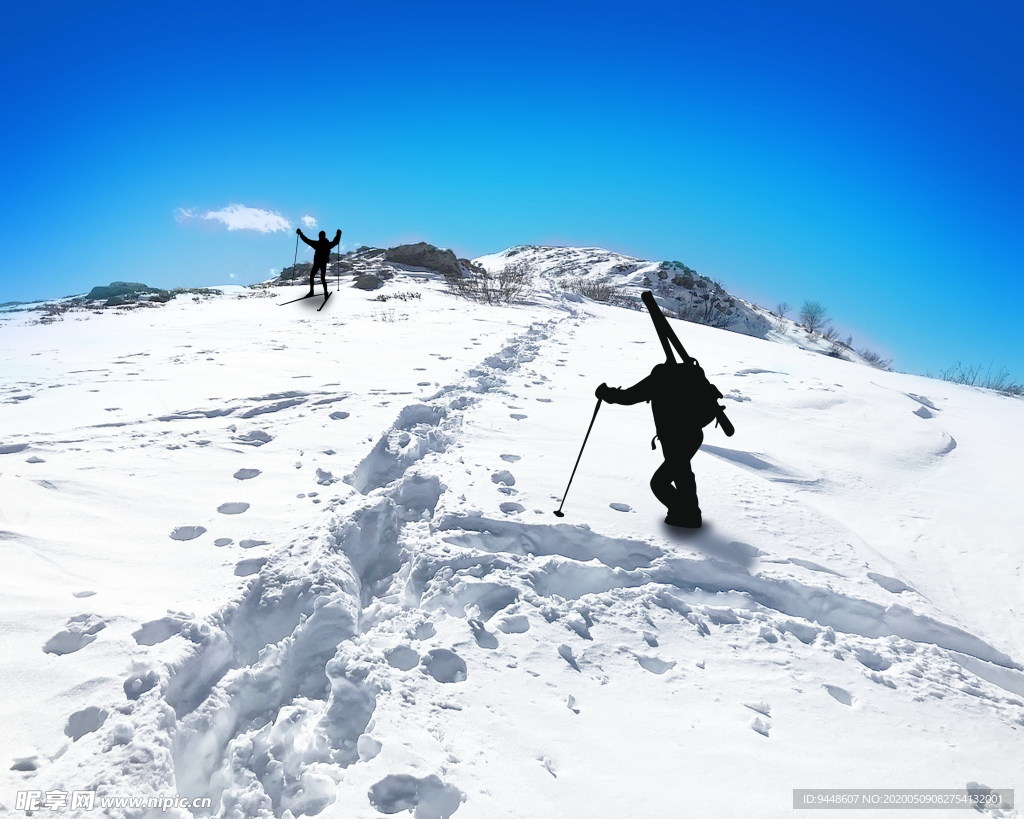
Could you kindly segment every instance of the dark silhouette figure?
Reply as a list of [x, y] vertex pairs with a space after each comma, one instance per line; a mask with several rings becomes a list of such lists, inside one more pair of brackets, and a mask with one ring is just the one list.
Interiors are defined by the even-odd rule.
[[[706, 377], [697, 360], [688, 355], [655, 301], [652, 292], [643, 292], [641, 297], [651, 316], [666, 356], [666, 362], [655, 366], [649, 376], [628, 389], [612, 388], [603, 383], [595, 390], [596, 398], [609, 403], [630, 405], [645, 401], [651, 402], [657, 434], [662, 446], [664, 461], [651, 478], [650, 485], [654, 494], [667, 508], [666, 524], [698, 529], [703, 525], [694, 478], [690, 462], [703, 442], [703, 427], [716, 420], [728, 437], [735, 431], [718, 402], [723, 395]], [[677, 364], [673, 350], [679, 355], [681, 362]]]
[[686, 387], [687, 364], [664, 363], [657, 365], [645, 379], [626, 389], [612, 388], [603, 383], [595, 391], [596, 396], [603, 401], [613, 404], [631, 405], [646, 401], [651, 402], [657, 435], [665, 460], [650, 479], [650, 486], [657, 499], [668, 508], [666, 524], [699, 529], [702, 524], [695, 479], [690, 462], [704, 440], [702, 428], [706, 421], [687, 411]]
[[328, 240], [324, 231], [319, 231], [319, 237], [316, 241], [308, 239], [302, 232], [300, 228], [295, 231], [302, 241], [314, 249], [314, 258], [310, 273], [310, 288], [308, 296], [314, 295], [314, 281], [318, 269], [324, 289], [325, 299], [328, 295], [326, 276], [327, 265], [330, 259], [330, 250], [339, 244], [342, 232], [339, 228], [333, 241]]

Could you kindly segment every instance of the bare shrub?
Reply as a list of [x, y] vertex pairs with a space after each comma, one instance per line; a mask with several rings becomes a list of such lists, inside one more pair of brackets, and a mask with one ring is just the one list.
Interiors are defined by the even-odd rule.
[[870, 365], [883, 370], [890, 370], [892, 361], [882, 357], [878, 352], [865, 348], [858, 351], [859, 355]]
[[599, 302], [610, 303], [621, 295], [621, 288], [609, 278], [589, 278], [582, 276], [564, 277], [558, 281], [558, 285], [565, 291], [574, 293]]
[[413, 291], [403, 291], [399, 292], [378, 295], [371, 301], [385, 302], [392, 300], [404, 301], [419, 300], [421, 297], [421, 293]]
[[949, 382], [991, 389], [1007, 395], [1019, 396], [1024, 394], [1024, 385], [1012, 379], [1009, 372], [1004, 368], [993, 371], [991, 363], [987, 369], [981, 365], [971, 366], [966, 366], [959, 362], [941, 373], [941, 379]]
[[526, 262], [521, 261], [508, 264], [495, 275], [481, 268], [475, 268], [467, 275], [447, 277], [446, 281], [449, 291], [460, 297], [486, 304], [506, 304], [527, 298], [533, 292], [533, 276]]

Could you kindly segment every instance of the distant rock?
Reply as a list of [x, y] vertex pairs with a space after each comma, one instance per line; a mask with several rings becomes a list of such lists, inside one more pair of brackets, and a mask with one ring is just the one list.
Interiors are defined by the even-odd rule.
[[379, 276], [372, 274], [359, 274], [354, 277], [353, 287], [364, 290], [373, 290], [383, 286], [383, 281]]
[[451, 250], [438, 248], [425, 242], [420, 242], [415, 244], [403, 245], [391, 248], [385, 251], [384, 258], [388, 261], [413, 267], [420, 267], [436, 271], [449, 278], [460, 278], [469, 263], [460, 261]]
[[157, 294], [165, 292], [148, 286], [143, 283], [116, 281], [107, 286], [96, 286], [84, 297], [89, 300], [100, 300], [125, 299], [125, 297], [136, 297], [140, 294]]

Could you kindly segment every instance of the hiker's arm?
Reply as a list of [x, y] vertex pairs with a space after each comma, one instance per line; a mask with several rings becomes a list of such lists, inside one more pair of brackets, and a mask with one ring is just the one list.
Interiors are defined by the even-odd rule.
[[631, 387], [625, 389], [609, 387], [605, 384], [600, 385], [595, 392], [596, 397], [600, 398], [607, 403], [626, 405], [631, 405], [650, 400], [652, 391], [652, 376], [649, 376]]
[[316, 246], [314, 242], [310, 240], [302, 233], [300, 229], [297, 229], [296, 233], [303, 242], [311, 247], [315, 248]]
[[329, 249], [334, 247], [339, 244], [342, 233], [341, 229], [338, 229], [335, 238], [331, 244], [329, 245]]

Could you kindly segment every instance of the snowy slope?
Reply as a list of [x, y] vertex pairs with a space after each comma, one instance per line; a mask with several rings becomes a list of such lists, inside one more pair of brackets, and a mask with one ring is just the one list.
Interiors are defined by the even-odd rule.
[[[318, 314], [319, 299], [278, 307], [296, 292], [284, 287], [33, 325], [25, 312], [0, 319], [0, 523], [3, 679], [0, 807], [13, 812], [18, 789], [98, 790], [103, 795], [211, 796], [218, 815], [368, 817], [412, 811], [417, 817], [785, 816], [798, 787], [1024, 787], [1020, 754], [1024, 717], [1024, 643], [1018, 621], [1022, 584], [1021, 401], [924, 378], [878, 371], [790, 346], [680, 322], [676, 330], [725, 394], [736, 437], [709, 428], [694, 464], [707, 526], [697, 534], [671, 529], [645, 484], [658, 461], [647, 407], [602, 407], [560, 520], [553, 517], [593, 409], [596, 384], [629, 385], [660, 359], [660, 348], [647, 315], [544, 292], [531, 306], [485, 307], [457, 300], [430, 278], [398, 275], [379, 294], [422, 292], [417, 300], [374, 302], [373, 295], [344, 287]], [[109, 815], [189, 816], [186, 810], [109, 810]]]
[[508, 266], [522, 264], [534, 275], [540, 291], [556, 295], [564, 293], [573, 281], [606, 282], [612, 285], [623, 300], [637, 309], [642, 309], [639, 298], [642, 291], [651, 290], [657, 302], [670, 316], [683, 318], [704, 315], [706, 296], [717, 302], [730, 314], [728, 326], [697, 318], [698, 323], [722, 326], [728, 330], [825, 354], [833, 352], [847, 361], [867, 363], [860, 353], [841, 342], [836, 344], [823, 337], [821, 333], [810, 334], [794, 320], [778, 316], [764, 308], [735, 296], [710, 278], [701, 275], [677, 261], [649, 261], [594, 247], [516, 246], [472, 260], [493, 274]]

